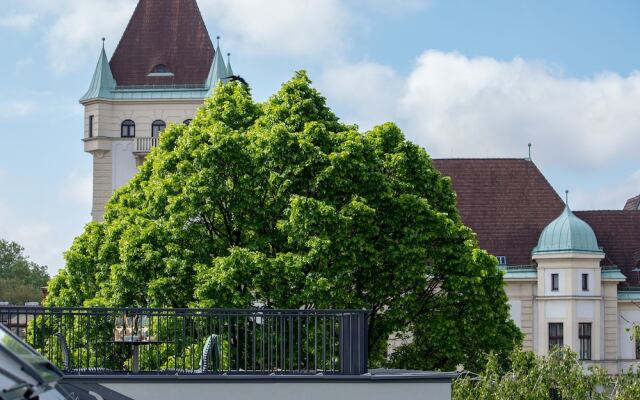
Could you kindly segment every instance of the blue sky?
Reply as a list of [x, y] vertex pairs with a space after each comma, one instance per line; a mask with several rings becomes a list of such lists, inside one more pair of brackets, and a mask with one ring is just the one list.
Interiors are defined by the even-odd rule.
[[[256, 100], [264, 100], [298, 69], [305, 68], [340, 117], [365, 129], [389, 119], [398, 123], [410, 139], [422, 145], [435, 157], [526, 157], [527, 142], [533, 142], [533, 159], [559, 193], [570, 188], [572, 207], [578, 209], [621, 208], [627, 198], [640, 193], [640, 170], [637, 153], [640, 143], [640, 32], [640, 3], [633, 1], [500, 1], [410, 0], [394, 2], [379, 0], [198, 0], [212, 38], [221, 34], [223, 51], [231, 51], [234, 70], [251, 82]], [[90, 219], [91, 159], [82, 148], [82, 109], [77, 100], [86, 91], [98, 56], [101, 36], [107, 36], [107, 53], [112, 54], [137, 0], [4, 0], [0, 21], [0, 236], [22, 243], [33, 260], [48, 265], [53, 273], [63, 265], [62, 253]]]

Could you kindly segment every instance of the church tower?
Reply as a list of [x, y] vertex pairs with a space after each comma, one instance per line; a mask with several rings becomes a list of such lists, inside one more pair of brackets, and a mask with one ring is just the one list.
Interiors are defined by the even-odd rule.
[[108, 59], [103, 45], [91, 83], [87, 92], [79, 101], [84, 107], [84, 149], [93, 157], [93, 190], [92, 219], [97, 222], [103, 219], [104, 207], [114, 190], [128, 182], [151, 149], [158, 143], [160, 134], [168, 124], [189, 123], [197, 109], [212, 92], [218, 81], [225, 81], [232, 75], [231, 66], [224, 61], [219, 45], [214, 48], [195, 0], [140, 0], [128, 25], [110, 61]]

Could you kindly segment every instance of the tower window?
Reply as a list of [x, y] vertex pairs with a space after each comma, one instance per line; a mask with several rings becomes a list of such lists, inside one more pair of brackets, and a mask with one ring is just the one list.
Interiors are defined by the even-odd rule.
[[589, 275], [587, 274], [582, 274], [582, 289], [583, 291], [587, 291], [589, 290], [588, 279]]
[[166, 128], [166, 123], [161, 120], [157, 120], [153, 122], [152, 127], [152, 137], [153, 137], [157, 138], [162, 131]]
[[591, 323], [579, 323], [579, 344], [580, 342], [579, 355], [581, 360], [591, 360]]
[[559, 291], [559, 274], [555, 273], [556, 274], [551, 274], [551, 290], [554, 291]]
[[130, 138], [135, 137], [135, 125], [134, 121], [130, 120], [126, 120], [122, 122], [121, 127], [121, 137], [126, 138]]
[[93, 137], [93, 129], [94, 115], [90, 115], [89, 117], [88, 126], [88, 137], [91, 138]]
[[563, 323], [549, 323], [549, 350], [556, 346], [561, 348], [563, 345]]

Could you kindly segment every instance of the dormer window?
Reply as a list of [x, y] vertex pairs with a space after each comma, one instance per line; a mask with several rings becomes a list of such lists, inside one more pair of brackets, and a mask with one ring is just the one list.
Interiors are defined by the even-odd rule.
[[506, 266], [507, 264], [507, 257], [505, 256], [496, 256], [497, 260], [498, 260], [498, 264], [501, 266]]
[[174, 76], [174, 75], [169, 69], [166, 64], [158, 64], [153, 67], [152, 71], [147, 75], [150, 77], [169, 77]]

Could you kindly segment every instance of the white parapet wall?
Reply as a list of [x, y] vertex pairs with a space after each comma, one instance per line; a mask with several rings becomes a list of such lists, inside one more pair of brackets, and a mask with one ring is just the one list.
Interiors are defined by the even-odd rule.
[[103, 392], [105, 388], [116, 392], [125, 397], [138, 400], [165, 400], [188, 399], [217, 400], [240, 399], [289, 400], [339, 400], [343, 399], [356, 400], [451, 400], [451, 381], [457, 375], [453, 373], [407, 372], [393, 371], [387, 374], [383, 370], [359, 376], [299, 376], [291, 375], [269, 376], [218, 375], [160, 376], [70, 376], [63, 379], [66, 384], [82, 386], [89, 391], [93, 385], [96, 393]]

